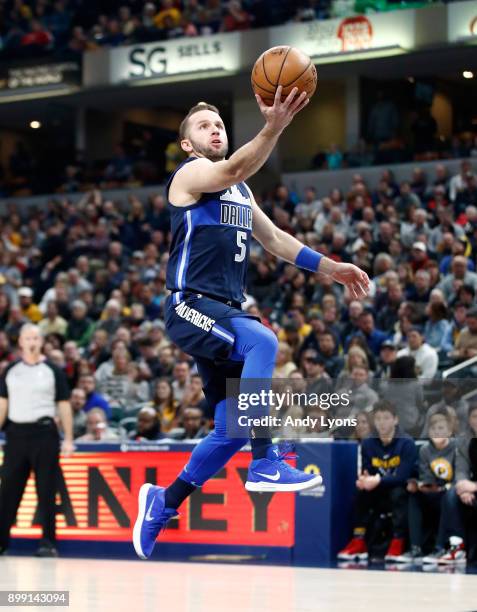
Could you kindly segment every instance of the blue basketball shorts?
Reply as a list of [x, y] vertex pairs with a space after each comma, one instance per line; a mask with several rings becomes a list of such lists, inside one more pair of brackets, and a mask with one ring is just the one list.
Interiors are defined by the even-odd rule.
[[234, 305], [227, 304], [201, 294], [175, 292], [166, 298], [165, 309], [165, 321], [167, 334], [175, 345], [195, 359], [202, 381], [206, 399], [211, 409], [218, 403], [226, 398], [226, 378], [241, 378], [243, 363], [230, 359], [235, 339], [235, 334], [231, 322], [232, 318], [243, 317], [258, 320], [255, 316], [245, 313]]

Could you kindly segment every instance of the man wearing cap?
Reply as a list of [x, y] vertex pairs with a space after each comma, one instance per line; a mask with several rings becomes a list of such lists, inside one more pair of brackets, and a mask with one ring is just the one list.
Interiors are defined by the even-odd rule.
[[22, 314], [22, 315], [28, 319], [33, 323], [38, 323], [43, 317], [42, 313], [37, 305], [33, 303], [33, 290], [29, 287], [21, 287], [18, 291], [19, 302]]
[[303, 356], [303, 368], [304, 368], [307, 385], [307, 393], [321, 394], [322, 393], [331, 391], [331, 380], [329, 376], [325, 371], [325, 361], [314, 349], [307, 349]]
[[397, 357], [397, 349], [395, 344], [391, 339], [387, 339], [382, 343], [380, 351], [379, 359], [374, 378], [377, 379], [386, 379], [390, 378], [392, 364], [396, 361]]
[[437, 351], [425, 342], [421, 328], [417, 326], [413, 326], [408, 333], [408, 346], [397, 353], [397, 357], [406, 356], [411, 356], [415, 359], [417, 375], [418, 379], [427, 380], [434, 378], [437, 371], [439, 361]]
[[411, 266], [414, 272], [419, 270], [424, 269], [429, 259], [427, 252], [427, 248], [425, 243], [421, 241], [417, 241], [413, 243], [411, 251]]

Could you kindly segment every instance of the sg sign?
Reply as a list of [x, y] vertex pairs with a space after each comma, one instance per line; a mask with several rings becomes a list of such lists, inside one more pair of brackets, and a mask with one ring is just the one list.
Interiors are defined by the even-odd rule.
[[237, 70], [240, 66], [240, 36], [237, 32], [209, 37], [201, 37], [186, 43], [182, 40], [175, 40], [125, 47], [111, 50], [110, 75], [110, 83], [139, 79], [159, 78], [173, 75], [199, 72], [203, 73], [208, 70], [223, 70], [225, 75], [228, 72]]
[[167, 72], [167, 49], [162, 46], [147, 48], [142, 46], [136, 47], [129, 52], [129, 61], [130, 67], [128, 76], [131, 78], [143, 77], [144, 78], [166, 74]]

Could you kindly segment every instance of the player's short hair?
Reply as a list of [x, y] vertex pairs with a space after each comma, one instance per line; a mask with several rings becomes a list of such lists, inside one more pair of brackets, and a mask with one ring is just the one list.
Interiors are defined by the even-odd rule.
[[216, 113], [220, 115], [218, 108], [215, 106], [205, 102], [200, 102], [189, 110], [186, 116], [183, 120], [180, 125], [179, 132], [179, 136], [180, 140], [186, 138], [187, 126], [189, 120], [191, 116], [198, 112], [205, 110], [209, 110]]

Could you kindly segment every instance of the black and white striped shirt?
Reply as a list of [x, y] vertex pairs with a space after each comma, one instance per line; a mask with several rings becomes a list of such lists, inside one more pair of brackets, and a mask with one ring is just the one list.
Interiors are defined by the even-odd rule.
[[8, 419], [16, 423], [29, 423], [34, 422], [44, 417], [54, 417], [56, 412], [56, 402], [68, 400], [70, 396], [70, 392], [67, 380], [63, 371], [55, 365], [48, 361], [41, 361], [34, 365], [28, 364], [22, 360], [9, 364], [0, 379], [0, 397], [8, 400]]

